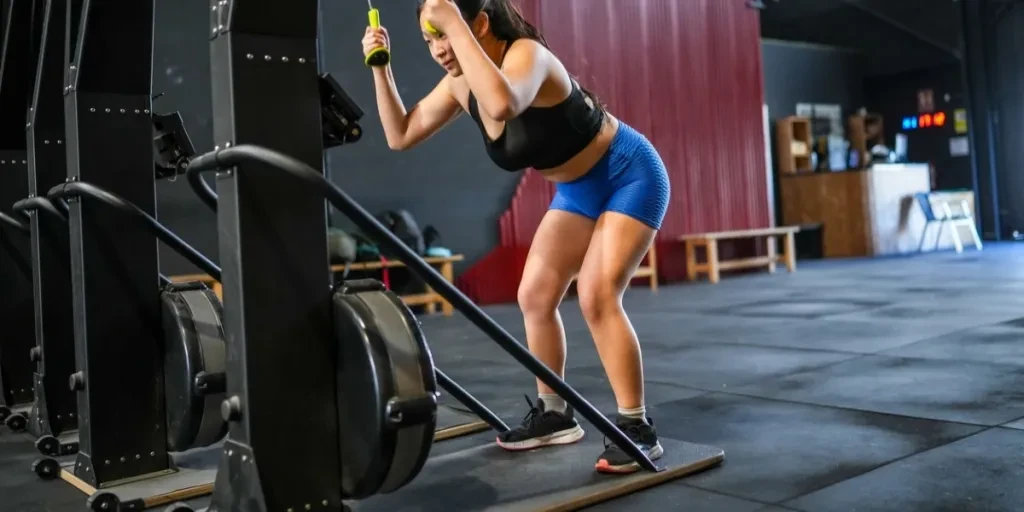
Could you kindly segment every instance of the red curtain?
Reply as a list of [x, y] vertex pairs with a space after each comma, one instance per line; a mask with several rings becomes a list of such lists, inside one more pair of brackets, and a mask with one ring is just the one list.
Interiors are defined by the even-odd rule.
[[[685, 277], [685, 260], [677, 237], [694, 232], [765, 227], [770, 223], [762, 112], [763, 84], [758, 12], [739, 0], [519, 0], [523, 14], [543, 32], [553, 50], [583, 85], [598, 95], [613, 114], [647, 136], [658, 149], [670, 173], [672, 196], [668, 212], [658, 239], [659, 275], [667, 282]], [[526, 254], [539, 221], [550, 201], [553, 188], [534, 171], [527, 171], [500, 223], [500, 246], [461, 275], [457, 285], [479, 304], [514, 301]]]

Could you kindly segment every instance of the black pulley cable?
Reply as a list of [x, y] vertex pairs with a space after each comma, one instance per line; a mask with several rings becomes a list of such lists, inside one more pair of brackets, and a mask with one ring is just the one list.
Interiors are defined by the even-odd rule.
[[498, 432], [505, 432], [509, 430], [506, 424], [499, 418], [488, 408], [439, 369], [435, 367], [435, 375], [441, 387], [451, 395], [455, 399], [464, 405], [473, 414], [480, 418]]
[[27, 214], [32, 211], [41, 211], [66, 222], [69, 214], [65, 201], [58, 201], [62, 208], [59, 208], [52, 202], [43, 197], [33, 196], [18, 201], [14, 203], [13, 208], [15, 212]]
[[30, 229], [25, 223], [15, 218], [4, 212], [0, 212], [0, 222], [8, 225], [13, 227], [18, 230], [24, 233], [29, 233]]
[[52, 188], [47, 195], [50, 199], [61, 199], [77, 196], [85, 196], [103, 202], [119, 211], [140, 221], [159, 239], [217, 281], [221, 281], [221, 270], [217, 265], [193, 248], [147, 213], [142, 210], [132, 203], [114, 194], [89, 183], [75, 181], [63, 183]]
[[373, 233], [384, 249], [399, 255], [399, 260], [415, 273], [521, 364], [564, 399], [613, 443], [624, 451], [644, 469], [654, 472], [663, 471], [649, 457], [606, 417], [556, 374], [536, 358], [521, 344], [428, 263], [420, 257], [342, 190], [325, 178], [322, 174], [300, 160], [266, 148], [252, 145], [240, 145], [207, 153], [194, 158], [188, 166], [187, 173], [192, 174], [235, 167], [244, 162], [257, 163], [277, 169], [316, 187], [330, 203], [350, 219], [365, 233]]
[[206, 180], [202, 178], [201, 173], [187, 173], [186, 177], [190, 185], [202, 201], [215, 212], [217, 212], [218, 206], [218, 196]]
[[[56, 198], [52, 201], [40, 196], [34, 196], [17, 201], [13, 206], [13, 210], [20, 213], [27, 214], [34, 211], [42, 211], [61, 220], [67, 222], [69, 215], [69, 207], [64, 199]], [[158, 274], [161, 289], [173, 283], [170, 279], [162, 274]]]

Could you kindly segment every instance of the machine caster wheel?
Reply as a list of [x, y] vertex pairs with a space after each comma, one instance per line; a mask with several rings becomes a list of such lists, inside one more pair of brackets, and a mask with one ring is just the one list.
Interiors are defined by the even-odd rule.
[[120, 505], [120, 501], [115, 494], [107, 492], [97, 492], [89, 497], [87, 501], [87, 505], [91, 511], [98, 512], [118, 512]]
[[61, 446], [59, 440], [55, 437], [51, 435], [46, 435], [39, 438], [35, 443], [36, 448], [41, 454], [52, 457], [60, 456], [60, 448]]
[[6, 419], [10, 416], [12, 411], [9, 407], [5, 406], [0, 406], [0, 421], [6, 421]]
[[193, 508], [181, 502], [177, 502], [168, 506], [163, 512], [194, 512]]
[[5, 421], [8, 428], [15, 432], [22, 432], [26, 430], [28, 421], [26, 417], [20, 413], [16, 413], [9, 416]]
[[47, 458], [43, 458], [33, 462], [32, 467], [33, 471], [43, 480], [52, 480], [57, 478], [60, 473], [60, 465], [55, 459]]

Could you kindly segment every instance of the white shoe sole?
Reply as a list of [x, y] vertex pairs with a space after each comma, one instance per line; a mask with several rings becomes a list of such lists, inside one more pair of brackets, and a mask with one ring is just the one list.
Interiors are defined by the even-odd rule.
[[[610, 465], [603, 458], [596, 463], [595, 468], [598, 472], [609, 473], [632, 473], [641, 469], [640, 465], [636, 462], [632, 462], [622, 465]], [[648, 454], [648, 458], [653, 461], [662, 457], [665, 451], [659, 441], [654, 447], [649, 450]]]
[[533, 449], [546, 446], [561, 445], [571, 444], [577, 442], [583, 438], [585, 433], [580, 425], [576, 425], [575, 427], [557, 432], [548, 435], [522, 441], [505, 443], [498, 439], [496, 441], [499, 446], [510, 451], [520, 451]]

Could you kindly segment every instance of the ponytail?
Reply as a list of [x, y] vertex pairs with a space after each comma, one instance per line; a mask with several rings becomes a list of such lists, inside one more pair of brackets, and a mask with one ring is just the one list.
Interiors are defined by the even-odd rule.
[[537, 41], [549, 49], [547, 42], [538, 29], [525, 18], [511, 0], [482, 0], [482, 11], [489, 15], [491, 31], [499, 41], [513, 41], [517, 39], [531, 39]]
[[[481, 12], [488, 14], [491, 32], [499, 41], [510, 42], [520, 39], [530, 39], [536, 41], [549, 50], [551, 49], [541, 32], [523, 16], [513, 0], [454, 0], [467, 23], [471, 23]], [[594, 108], [604, 112], [606, 108], [599, 100], [595, 94], [585, 88], [576, 81], [582, 91], [591, 102]], [[417, 10], [418, 17], [424, 0], [419, 0]]]

